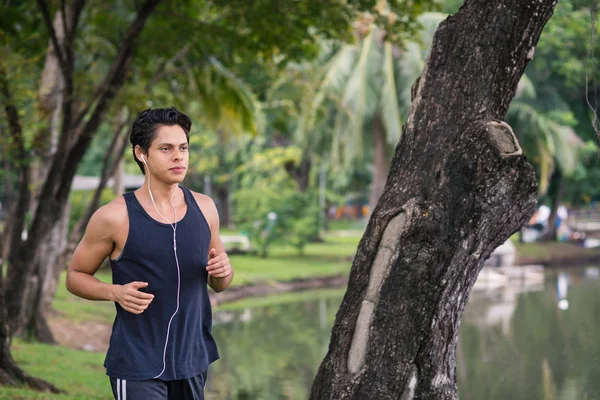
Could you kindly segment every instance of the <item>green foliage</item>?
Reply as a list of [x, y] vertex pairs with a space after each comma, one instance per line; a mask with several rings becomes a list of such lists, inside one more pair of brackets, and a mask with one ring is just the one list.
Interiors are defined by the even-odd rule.
[[401, 47], [395, 46], [388, 40], [383, 40], [386, 30], [368, 20], [362, 21], [358, 41], [331, 48], [324, 46], [324, 52], [330, 55], [320, 70], [316, 94], [310, 93], [308, 111], [303, 113], [304, 121], [298, 127], [303, 135], [307, 134], [321, 123], [319, 117], [328, 120], [332, 119], [329, 113], [318, 111], [323, 108], [333, 108], [335, 112], [333, 127], [324, 131], [332, 136], [332, 160], [335, 165], [343, 164], [348, 169], [353, 162], [363, 159], [365, 152], [364, 142], [371, 139], [371, 126], [376, 118], [380, 119], [385, 131], [386, 140], [391, 147], [395, 146], [400, 138], [403, 120], [407, 115], [411, 100], [410, 89], [422, 70], [435, 29], [444, 18], [445, 14], [435, 13], [424, 13], [417, 18], [420, 29], [411, 34], [411, 40], [404, 41]]
[[294, 191], [290, 191], [282, 195], [278, 205], [278, 218], [285, 234], [285, 241], [293, 245], [301, 256], [304, 254], [306, 244], [319, 236], [319, 210], [317, 197], [315, 193], [311, 191], [300, 193]]
[[[234, 197], [235, 207], [234, 222], [239, 229], [249, 237], [252, 244], [261, 256], [266, 257], [270, 246], [278, 239], [282, 238], [284, 234], [282, 225], [274, 218], [278, 216], [275, 210], [279, 204], [280, 196], [280, 192], [273, 190], [266, 190], [258, 191], [250, 189], [242, 189], [235, 192]], [[269, 220], [269, 215], [274, 216]]]
[[254, 155], [248, 164], [239, 170], [242, 175], [240, 182], [241, 188], [234, 193], [235, 214], [234, 221], [237, 227], [247, 234], [261, 256], [267, 256], [270, 246], [276, 242], [293, 244], [299, 253], [303, 252], [305, 244], [318, 236], [318, 226], [319, 210], [317, 197], [314, 191], [298, 192], [293, 181], [285, 170], [286, 165], [293, 166], [300, 162], [300, 149], [292, 147], [267, 149]]
[[[507, 115], [507, 120], [513, 127], [525, 154], [537, 169], [540, 194], [544, 194], [550, 186], [550, 179], [557, 168], [567, 181], [565, 201], [577, 204], [584, 203], [597, 196], [594, 178], [597, 174], [595, 163], [588, 160], [597, 159], [595, 146], [584, 148], [584, 141], [595, 140], [596, 136], [591, 119], [591, 112], [586, 100], [587, 89], [593, 102], [596, 83], [600, 77], [599, 70], [594, 62], [600, 50], [600, 44], [597, 40], [589, 50], [592, 27], [588, 3], [571, 0], [559, 2], [538, 43], [533, 61], [529, 65]], [[595, 35], [600, 34], [600, 19], [596, 14]]]
[[[598, 103], [594, 99], [598, 97], [598, 82], [600, 78], [600, 68], [598, 68], [598, 54], [600, 54], [600, 42], [597, 38], [600, 34], [600, 15], [596, 11], [595, 32], [592, 31], [590, 9], [592, 2], [585, 0], [561, 0], [556, 6], [554, 14], [544, 29], [535, 51], [535, 56], [527, 69], [527, 74], [534, 82], [544, 110], [552, 107], [543, 106], [544, 102], [556, 104], [556, 98], [560, 96], [573, 114], [575, 123], [573, 127], [576, 133], [585, 140], [595, 139], [596, 134], [592, 128], [590, 117], [591, 113], [586, 101], [586, 90], [589, 90], [590, 101], [598, 108]], [[592, 32], [596, 39], [590, 48]]]
[[600, 187], [597, 182], [600, 182], [600, 163], [598, 163], [598, 146], [592, 141], [588, 141], [582, 150], [581, 161], [577, 166], [572, 176], [569, 177], [565, 195], [566, 200], [575, 206], [588, 205], [592, 202], [596, 202], [600, 201]]
[[316, 197], [309, 192], [301, 193], [293, 189], [279, 190], [274, 189], [270, 190], [257, 191], [250, 189], [241, 189], [235, 193], [236, 210], [234, 220], [239, 229], [246, 233], [261, 256], [267, 257], [270, 246], [274, 243], [290, 243], [302, 256], [307, 243], [318, 236], [318, 216], [319, 210]]

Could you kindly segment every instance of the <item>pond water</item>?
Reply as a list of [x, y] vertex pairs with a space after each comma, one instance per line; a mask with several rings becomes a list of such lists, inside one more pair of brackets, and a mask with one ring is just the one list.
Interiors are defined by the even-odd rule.
[[[463, 315], [456, 358], [460, 399], [524, 399], [561, 400], [600, 399], [600, 268], [589, 267], [548, 272], [542, 282], [527, 284], [521, 283], [499, 288], [474, 291]], [[248, 304], [247, 308], [215, 311], [213, 332], [220, 348], [221, 359], [211, 366], [206, 391], [207, 399], [255, 400], [308, 399], [311, 385], [317, 369], [327, 350], [331, 327], [343, 295], [343, 289], [285, 296], [275, 305]]]

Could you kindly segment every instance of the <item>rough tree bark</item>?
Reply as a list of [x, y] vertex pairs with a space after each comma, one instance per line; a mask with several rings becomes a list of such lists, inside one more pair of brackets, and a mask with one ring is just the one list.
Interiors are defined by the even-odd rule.
[[35, 268], [27, 286], [26, 302], [23, 306], [22, 313], [25, 317], [25, 324], [16, 328], [16, 334], [22, 334], [27, 337], [34, 338], [40, 342], [51, 344], [57, 343], [48, 323], [48, 318], [52, 311], [52, 305], [60, 274], [66, 267], [65, 262], [60, 257], [66, 246], [66, 237], [68, 232], [69, 210], [68, 204], [59, 220], [44, 241], [39, 244], [35, 261]]
[[413, 88], [413, 101], [400, 143], [397, 148], [384, 192], [370, 219], [353, 264], [347, 291], [334, 324], [329, 350], [319, 370], [312, 389], [311, 399], [457, 399], [455, 362], [456, 346], [461, 315], [484, 260], [528, 219], [535, 209], [537, 188], [533, 169], [524, 157], [512, 129], [502, 121], [527, 63], [532, 59], [535, 46], [543, 27], [552, 14], [556, 0], [467, 0], [458, 13], [441, 24], [435, 35], [431, 53], [421, 76]]

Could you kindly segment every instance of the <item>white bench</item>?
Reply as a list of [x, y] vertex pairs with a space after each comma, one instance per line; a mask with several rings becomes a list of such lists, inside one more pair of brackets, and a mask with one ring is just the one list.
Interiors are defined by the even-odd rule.
[[226, 250], [235, 250], [250, 251], [252, 248], [250, 241], [248, 237], [244, 235], [222, 235], [221, 238]]

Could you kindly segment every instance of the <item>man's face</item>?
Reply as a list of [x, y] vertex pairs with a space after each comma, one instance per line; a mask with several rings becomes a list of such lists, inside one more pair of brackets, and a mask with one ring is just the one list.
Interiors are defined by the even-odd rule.
[[180, 183], [185, 177], [189, 161], [188, 144], [184, 130], [179, 125], [167, 126], [164, 125], [159, 127], [156, 136], [150, 146], [148, 153], [148, 162], [151, 173], [158, 178], [166, 183]]

